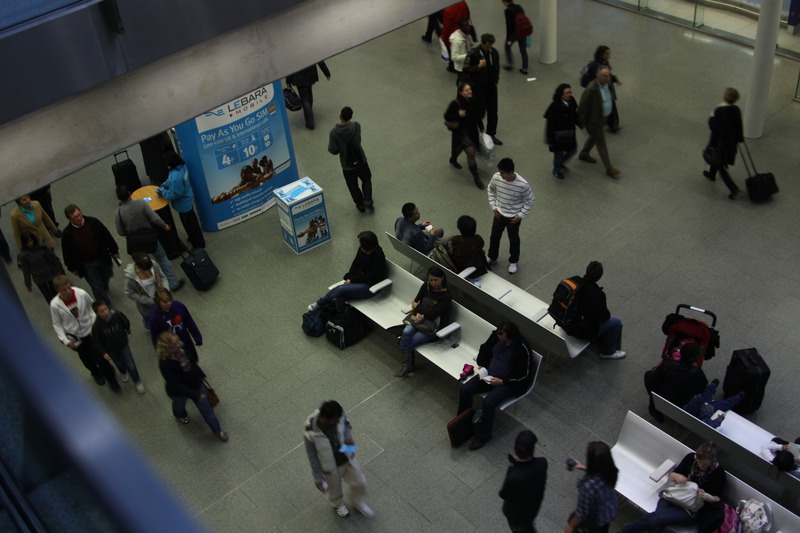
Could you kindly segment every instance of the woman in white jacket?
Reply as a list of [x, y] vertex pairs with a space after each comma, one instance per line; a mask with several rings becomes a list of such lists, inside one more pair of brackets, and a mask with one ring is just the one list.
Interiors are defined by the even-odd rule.
[[161, 288], [170, 289], [168, 281], [158, 263], [153, 261], [150, 256], [144, 253], [138, 252], [131, 255], [133, 262], [125, 267], [125, 282], [124, 291], [127, 297], [134, 301], [142, 318], [145, 329], [148, 329], [148, 318], [153, 305], [156, 291]]

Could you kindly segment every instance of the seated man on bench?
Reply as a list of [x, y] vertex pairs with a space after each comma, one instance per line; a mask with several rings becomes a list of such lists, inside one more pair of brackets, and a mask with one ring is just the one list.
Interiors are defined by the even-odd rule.
[[344, 283], [336, 286], [325, 295], [308, 306], [309, 311], [313, 311], [320, 307], [335, 304], [337, 313], [342, 315], [346, 310], [346, 300], [351, 299], [366, 299], [374, 295], [369, 288], [386, 278], [387, 270], [387, 265], [384, 253], [378, 242], [376, 234], [371, 231], [363, 231], [358, 235], [359, 249], [348, 271], [343, 277]]
[[399, 240], [423, 254], [428, 255], [434, 248], [438, 239], [442, 237], [444, 232], [441, 228], [436, 228], [428, 220], [420, 224], [415, 223], [421, 218], [419, 210], [415, 204], [410, 202], [403, 205], [402, 210], [402, 216], [397, 219], [395, 223], [395, 236]]
[[483, 402], [483, 411], [480, 419], [475, 428], [476, 437], [469, 447], [470, 451], [480, 449], [490, 440], [496, 407], [507, 399], [524, 393], [534, 376], [532, 352], [527, 342], [521, 335], [516, 325], [510, 322], [503, 322], [491, 335], [487, 341], [480, 346], [477, 358], [479, 373], [459, 388], [459, 402], [457, 414], [461, 413], [472, 406], [474, 394], [488, 393]]
[[592, 261], [587, 266], [581, 285], [574, 329], [570, 334], [586, 340], [595, 341], [600, 345], [600, 357], [604, 359], [621, 359], [626, 357], [626, 352], [620, 349], [621, 341], [622, 324], [620, 318], [612, 317], [607, 306], [606, 296], [602, 288], [597, 285], [603, 274], [603, 265], [597, 261]]

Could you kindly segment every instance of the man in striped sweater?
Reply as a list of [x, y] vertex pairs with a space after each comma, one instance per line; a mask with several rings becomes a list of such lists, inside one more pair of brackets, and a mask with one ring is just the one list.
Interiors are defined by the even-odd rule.
[[520, 250], [519, 230], [521, 222], [530, 212], [534, 201], [534, 195], [527, 181], [515, 172], [514, 161], [509, 158], [504, 158], [498, 162], [498, 172], [494, 174], [487, 189], [489, 202], [494, 214], [488, 254], [488, 265], [496, 264], [499, 253], [499, 245], [503, 232], [507, 230], [510, 243], [510, 252], [508, 272], [512, 274], [517, 273]]

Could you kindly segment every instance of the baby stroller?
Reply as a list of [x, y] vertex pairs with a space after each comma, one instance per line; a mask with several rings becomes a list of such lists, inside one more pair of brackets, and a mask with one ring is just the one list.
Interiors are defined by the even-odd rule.
[[[679, 359], [680, 348], [685, 344], [691, 342], [697, 343], [701, 349], [701, 353], [696, 362], [696, 367], [701, 368], [704, 360], [708, 360], [714, 357], [720, 341], [718, 331], [714, 329], [716, 322], [716, 315], [710, 311], [685, 304], [679, 304], [674, 312], [667, 315], [662, 326], [662, 332], [667, 336], [662, 355], [662, 360], [671, 359], [675, 360]], [[681, 309], [694, 311], [711, 317], [711, 326], [703, 321], [681, 315]]]

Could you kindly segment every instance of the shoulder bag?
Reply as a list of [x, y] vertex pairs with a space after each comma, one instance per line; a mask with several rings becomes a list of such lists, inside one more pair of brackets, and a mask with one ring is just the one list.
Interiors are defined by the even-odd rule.
[[665, 500], [684, 509], [692, 515], [702, 507], [704, 502], [700, 496], [700, 490], [697, 484], [691, 481], [681, 484], [676, 482], [660, 492], [659, 496]]

